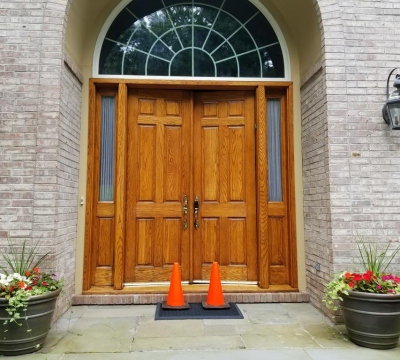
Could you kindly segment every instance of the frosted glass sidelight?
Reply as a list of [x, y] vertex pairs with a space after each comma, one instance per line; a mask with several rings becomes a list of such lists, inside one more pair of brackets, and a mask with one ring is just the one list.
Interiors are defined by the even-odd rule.
[[282, 187], [282, 165], [281, 146], [282, 148], [281, 139], [281, 99], [267, 99], [268, 117], [267, 121], [268, 123], [268, 186], [269, 202], [283, 202]]
[[114, 178], [115, 156], [115, 97], [103, 96], [101, 104], [101, 126], [100, 157], [100, 178], [99, 201], [114, 201]]
[[152, 1], [131, 1], [117, 16], [109, 28], [102, 45], [99, 62], [99, 74], [104, 75], [212, 77], [233, 77], [278, 78], [285, 76], [283, 54], [277, 35], [266, 18], [249, 0], [202, 0], [198, 1], [166, 0], [154, 0]]

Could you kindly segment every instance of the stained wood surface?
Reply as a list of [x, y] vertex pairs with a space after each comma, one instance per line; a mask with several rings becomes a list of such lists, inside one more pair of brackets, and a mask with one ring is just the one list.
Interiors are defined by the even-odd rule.
[[[90, 102], [84, 272], [84, 291], [91, 289], [96, 293], [112, 288], [125, 293], [124, 283], [169, 281], [173, 262], [181, 263], [182, 281], [209, 280], [212, 261], [219, 261], [222, 279], [229, 281], [258, 281], [259, 287], [242, 291], [292, 291], [297, 288], [297, 266], [294, 191], [293, 106], [292, 85], [286, 82], [209, 82], [159, 81], [156, 90], [154, 81], [137, 81], [98, 79], [90, 81]], [[101, 96], [116, 96], [116, 137], [115, 202], [99, 202]], [[267, 121], [267, 98], [281, 99], [283, 202], [268, 202]], [[196, 194], [200, 199], [199, 230], [195, 230], [193, 205]], [[187, 230], [183, 229], [183, 195], [188, 197]]]
[[193, 231], [193, 247], [194, 251], [193, 266], [194, 280], [208, 280], [210, 267], [214, 260], [220, 264], [221, 280], [244, 281], [257, 280], [256, 205], [255, 180], [255, 136], [254, 97], [252, 92], [236, 91], [197, 92], [194, 99], [194, 195], [199, 197], [200, 202], [199, 217], [199, 228]]
[[189, 280], [189, 245], [190, 237], [189, 230], [183, 229], [183, 195], [190, 196], [190, 186], [191, 166], [190, 162], [191, 112], [191, 93], [177, 90], [142, 90], [130, 90], [128, 104], [128, 138], [127, 205], [125, 272], [125, 282], [147, 282], [166, 281], [170, 279], [173, 262], [181, 263], [182, 280]]

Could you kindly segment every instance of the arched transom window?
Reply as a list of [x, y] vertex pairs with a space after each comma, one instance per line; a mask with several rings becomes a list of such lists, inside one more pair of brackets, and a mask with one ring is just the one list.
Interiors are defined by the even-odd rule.
[[165, 0], [133, 0], [126, 5], [115, 18], [108, 30], [102, 44], [98, 66], [99, 75], [170, 76], [205, 77], [285, 78], [284, 62], [281, 45], [272, 26], [260, 10], [247, 0], [207, 0], [193, 1]]

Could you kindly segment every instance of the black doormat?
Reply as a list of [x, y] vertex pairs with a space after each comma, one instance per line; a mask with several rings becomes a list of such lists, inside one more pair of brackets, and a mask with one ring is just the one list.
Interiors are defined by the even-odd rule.
[[190, 303], [190, 308], [188, 309], [177, 310], [173, 309], [163, 309], [161, 303], [158, 303], [156, 309], [155, 320], [172, 320], [195, 319], [243, 319], [243, 315], [235, 303], [229, 303], [231, 308], [227, 309], [204, 309], [201, 303]]

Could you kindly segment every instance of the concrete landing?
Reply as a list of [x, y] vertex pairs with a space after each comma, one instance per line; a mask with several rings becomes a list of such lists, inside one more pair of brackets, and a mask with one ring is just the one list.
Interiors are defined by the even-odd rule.
[[155, 305], [81, 306], [74, 306], [52, 327], [44, 348], [35, 354], [13, 357], [13, 359], [46, 360], [104, 360], [108, 359], [119, 360], [198, 360], [202, 359], [235, 360], [243, 359], [262, 360], [268, 359], [279, 360], [400, 360], [400, 343], [395, 349], [378, 351], [359, 347], [348, 341], [344, 326], [333, 326], [330, 321], [311, 305], [306, 303], [293, 304], [282, 303], [278, 304], [238, 304], [244, 316], [244, 320], [154, 320]]

